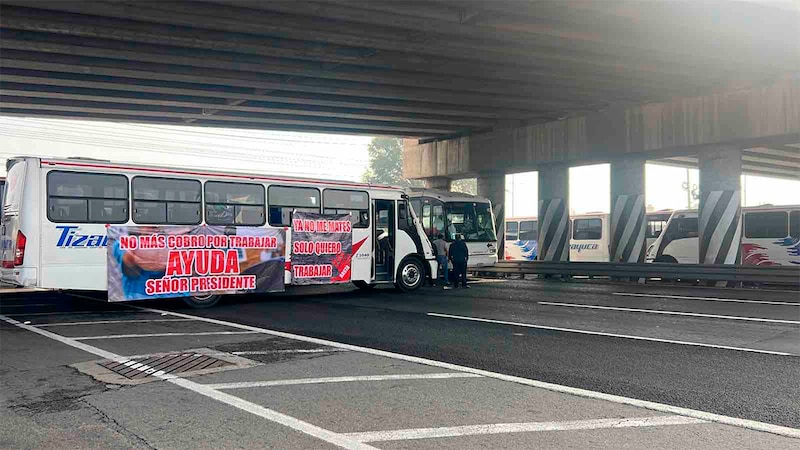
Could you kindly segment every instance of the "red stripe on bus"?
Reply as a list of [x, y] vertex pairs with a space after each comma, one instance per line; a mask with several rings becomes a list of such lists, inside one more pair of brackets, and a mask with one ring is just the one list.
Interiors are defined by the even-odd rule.
[[210, 177], [223, 177], [239, 179], [259, 180], [311, 184], [327, 184], [337, 186], [341, 186], [365, 188], [373, 188], [397, 190], [403, 190], [400, 188], [384, 185], [373, 185], [341, 182], [335, 181], [319, 181], [288, 178], [280, 178], [259, 176], [228, 174], [209, 172], [199, 172], [139, 167], [130, 167], [110, 165], [66, 162], [47, 160], [40, 160], [44, 164], [74, 167], [109, 169], [147, 172], [156, 173], [165, 173], [185, 175], [192, 175]]

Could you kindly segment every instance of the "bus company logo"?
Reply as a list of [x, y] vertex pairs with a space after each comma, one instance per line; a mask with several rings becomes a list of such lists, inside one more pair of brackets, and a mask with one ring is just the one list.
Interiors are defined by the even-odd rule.
[[56, 247], [61, 248], [92, 248], [107, 247], [108, 240], [108, 236], [99, 234], [89, 235], [81, 234], [78, 232], [79, 228], [78, 226], [56, 226], [56, 229], [61, 230], [61, 234], [57, 242]]
[[583, 250], [595, 250], [598, 248], [598, 244], [570, 244], [570, 248], [571, 250], [575, 250], [580, 253]]

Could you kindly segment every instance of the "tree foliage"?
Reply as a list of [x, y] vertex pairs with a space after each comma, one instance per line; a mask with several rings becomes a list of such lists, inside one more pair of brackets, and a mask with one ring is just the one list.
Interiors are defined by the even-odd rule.
[[368, 147], [369, 167], [362, 176], [362, 181], [370, 183], [386, 184], [406, 187], [413, 186], [421, 186], [422, 183], [417, 180], [410, 180], [403, 178], [402, 170], [403, 164], [402, 139], [393, 137], [374, 137]]
[[451, 186], [451, 191], [474, 195], [477, 195], [477, 178], [466, 178], [452, 181]]

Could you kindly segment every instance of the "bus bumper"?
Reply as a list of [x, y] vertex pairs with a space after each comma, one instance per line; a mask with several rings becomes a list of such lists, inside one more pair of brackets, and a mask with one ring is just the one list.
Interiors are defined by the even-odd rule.
[[492, 254], [490, 255], [470, 255], [468, 266], [469, 269], [494, 266], [497, 262], [497, 254]]
[[0, 282], [16, 286], [25, 287], [37, 287], [37, 268], [30, 268], [18, 267], [11, 269], [0, 269]]

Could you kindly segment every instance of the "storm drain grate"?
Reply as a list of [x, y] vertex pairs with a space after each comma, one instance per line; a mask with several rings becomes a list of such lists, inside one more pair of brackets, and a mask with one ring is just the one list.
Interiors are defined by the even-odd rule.
[[[177, 374], [218, 368], [232, 365], [232, 363], [198, 353], [180, 353], [178, 354], [172, 354], [133, 359], [132, 361], [139, 364], [124, 364], [112, 361], [99, 364], [103, 367], [129, 379], [142, 379], [148, 377], [151, 373], [168, 374]], [[142, 365], [147, 366], [148, 370], [142, 371]]]

